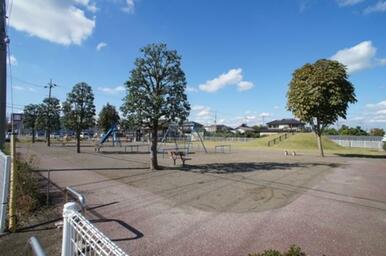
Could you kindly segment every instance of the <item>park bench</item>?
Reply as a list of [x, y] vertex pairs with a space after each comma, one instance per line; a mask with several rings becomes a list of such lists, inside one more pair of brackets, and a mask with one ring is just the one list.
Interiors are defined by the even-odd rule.
[[186, 157], [184, 152], [180, 151], [170, 151], [169, 153], [170, 155], [170, 157], [173, 161], [175, 166], [176, 164], [177, 159], [180, 159], [182, 162], [183, 167], [185, 165], [185, 161], [191, 160], [191, 158]]

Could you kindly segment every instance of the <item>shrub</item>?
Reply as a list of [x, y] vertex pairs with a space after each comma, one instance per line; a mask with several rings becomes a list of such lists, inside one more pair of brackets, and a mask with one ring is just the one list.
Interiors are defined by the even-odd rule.
[[284, 255], [280, 252], [276, 250], [268, 249], [270, 250], [266, 250], [262, 253], [256, 254], [249, 254], [249, 256], [282, 256]]
[[282, 253], [276, 250], [271, 250], [273, 249], [266, 250], [261, 253], [255, 254], [250, 254], [247, 256], [305, 256], [307, 255], [303, 252], [302, 251], [300, 247], [295, 245], [293, 245], [287, 250], [289, 251], [285, 252]]
[[16, 210], [18, 218], [22, 219], [26, 217], [38, 209], [41, 204], [42, 200], [42, 195], [39, 191], [39, 182], [36, 174], [31, 171], [32, 170], [31, 166], [36, 162], [36, 158], [32, 156], [28, 161], [24, 161], [17, 159], [15, 167], [15, 188], [16, 206]]

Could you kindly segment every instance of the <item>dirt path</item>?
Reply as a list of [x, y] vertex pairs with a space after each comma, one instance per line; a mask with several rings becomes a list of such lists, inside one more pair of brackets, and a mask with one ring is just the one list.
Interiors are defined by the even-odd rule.
[[[38, 145], [28, 149], [22, 147], [20, 151], [26, 154], [34, 152], [40, 156], [39, 167], [44, 168], [73, 168], [102, 166], [111, 170], [87, 171], [61, 171], [52, 176], [55, 183], [63, 187], [70, 185], [85, 193], [90, 207], [99, 207], [90, 212], [90, 218], [99, 220], [97, 225], [131, 255], [245, 255], [268, 248], [284, 249], [291, 244], [297, 244], [311, 255], [383, 255], [386, 250], [384, 239], [386, 232], [386, 161], [381, 159], [351, 159], [329, 158], [322, 160], [312, 156], [302, 156], [284, 159], [274, 152], [236, 152], [230, 155], [207, 155], [194, 157], [189, 168], [182, 171], [171, 168], [154, 172], [144, 169], [138, 169], [141, 163], [145, 164], [148, 156], [143, 154], [131, 155], [113, 154], [103, 157], [90, 153], [78, 155], [72, 151], [60, 148], [47, 149]], [[169, 159], [161, 160], [161, 164], [170, 165]], [[134, 169], [124, 170], [113, 170], [126, 166]]]

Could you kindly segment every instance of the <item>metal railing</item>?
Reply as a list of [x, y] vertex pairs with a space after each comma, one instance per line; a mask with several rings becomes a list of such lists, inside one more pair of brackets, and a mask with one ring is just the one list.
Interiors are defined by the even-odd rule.
[[47, 255], [45, 251], [41, 245], [38, 239], [34, 236], [31, 236], [28, 241], [27, 240], [26, 251], [25, 255], [43, 256], [45, 256]]
[[74, 202], [69, 202], [64, 205], [63, 214], [63, 229], [62, 252], [62, 256], [72, 256], [76, 255], [83, 256], [95, 255], [102, 256], [127, 256], [127, 254], [122, 250], [83, 216], [79, 211], [79, 205]]
[[6, 225], [6, 220], [8, 204], [9, 185], [10, 177], [10, 167], [11, 161], [10, 156], [5, 155], [4, 153], [0, 151], [0, 234], [1, 234], [5, 231]]
[[77, 199], [78, 202], [82, 212], [84, 215], [86, 211], [86, 200], [84, 196], [81, 193], [70, 187], [66, 187], [65, 191], [64, 200], [65, 198], [65, 203], [69, 202], [69, 195], [72, 195], [73, 198]]
[[280, 135], [280, 136], [273, 139], [267, 142], [267, 146], [269, 147], [273, 145], [277, 144], [284, 140], [289, 138], [290, 135], [294, 135], [296, 133], [292, 132], [291, 133], [287, 133]]
[[224, 137], [208, 136], [204, 136], [203, 139], [205, 141], [218, 141], [235, 142], [248, 142], [256, 140], [257, 138], [238, 137]]

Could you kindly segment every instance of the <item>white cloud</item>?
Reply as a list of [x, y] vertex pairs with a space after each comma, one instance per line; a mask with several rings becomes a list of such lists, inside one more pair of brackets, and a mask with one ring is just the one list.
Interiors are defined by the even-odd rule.
[[242, 81], [238, 83], [238, 87], [239, 91], [245, 91], [250, 89], [254, 87], [254, 84], [252, 82], [246, 81]]
[[194, 111], [196, 116], [201, 117], [211, 116], [212, 114], [210, 107], [200, 105], [196, 105], [192, 107], [192, 111]]
[[35, 89], [31, 87], [27, 87], [14, 85], [13, 88], [14, 89], [19, 91], [23, 91], [36, 92], [36, 91]]
[[338, 5], [341, 6], [351, 6], [355, 5], [364, 1], [365, 0], [337, 0]]
[[201, 105], [194, 105], [193, 107], [192, 105], [192, 110], [190, 115], [190, 119], [200, 123], [207, 124], [213, 123], [214, 121], [214, 114], [210, 107]]
[[107, 43], [103, 42], [101, 42], [97, 44], [96, 49], [98, 51], [102, 50], [103, 48], [107, 47]]
[[367, 7], [364, 11], [365, 14], [368, 14], [376, 12], [386, 12], [386, 1], [379, 1], [375, 4]]
[[198, 92], [198, 89], [195, 87], [187, 86], [186, 91], [189, 92]]
[[79, 45], [91, 35], [95, 26], [95, 18], [88, 18], [85, 14], [84, 10], [95, 10], [95, 4], [90, 4], [88, 0], [53, 0], [49, 1], [43, 0], [19, 0], [13, 2], [12, 16], [10, 20], [10, 26], [19, 31], [23, 31], [32, 36], [34, 36], [56, 43], [66, 45], [74, 44]]
[[386, 115], [386, 109], [381, 109], [383, 110], [379, 110], [375, 113], [381, 115], [381, 114], [384, 115], [382, 114]]
[[346, 48], [338, 51], [335, 55], [331, 57], [332, 60], [336, 60], [347, 66], [348, 73], [353, 73], [362, 70], [374, 67], [380, 65], [386, 65], [386, 59], [379, 59], [375, 58], [377, 49], [373, 46], [371, 41], [364, 41], [350, 48]]
[[124, 12], [129, 13], [133, 13], [134, 11], [135, 5], [135, 1], [133, 0], [127, 0], [125, 1], [125, 5], [122, 9]]
[[7, 64], [11, 64], [12, 66], [16, 66], [18, 63], [16, 58], [12, 55], [6, 60], [7, 62]]
[[380, 108], [385, 108], [386, 110], [386, 100], [384, 100], [378, 103], [372, 104], [367, 104], [366, 107], [369, 108], [375, 108], [379, 109]]
[[271, 114], [267, 112], [263, 112], [258, 116], [263, 117], [267, 117], [271, 116]]
[[243, 91], [251, 89], [254, 86], [252, 82], [247, 81], [243, 81], [242, 68], [237, 68], [239, 69], [232, 69], [227, 72], [220, 75], [218, 77], [211, 80], [206, 81], [206, 83], [202, 84], [199, 85], [199, 89], [206, 92], [215, 92], [221, 89], [226, 86], [235, 85], [237, 86], [240, 91]]
[[367, 111], [366, 116], [366, 120], [370, 123], [385, 124], [386, 126], [386, 100], [384, 100], [377, 103], [369, 104], [366, 105]]
[[98, 87], [98, 91], [108, 94], [115, 94], [120, 93], [125, 91], [125, 87], [121, 86], [117, 86], [115, 87]]
[[277, 106], [272, 107], [276, 110], [280, 109], [280, 107], [276, 105]]

